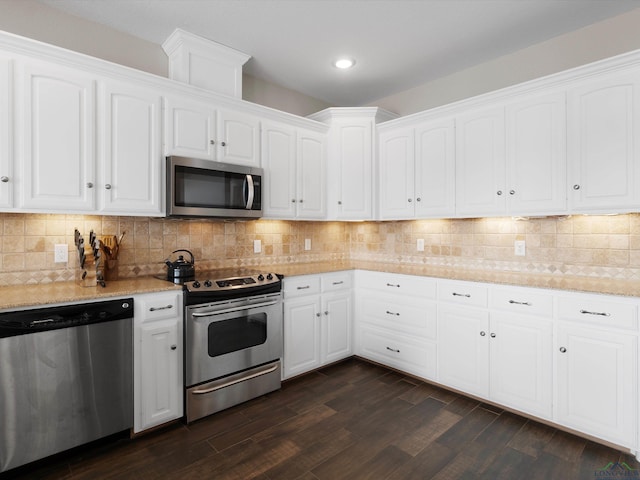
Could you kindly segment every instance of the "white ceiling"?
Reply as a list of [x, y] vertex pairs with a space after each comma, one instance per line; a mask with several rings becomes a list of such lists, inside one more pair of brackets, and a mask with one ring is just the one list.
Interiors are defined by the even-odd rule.
[[[44, 4], [161, 45], [177, 27], [241, 51], [253, 57], [244, 67], [246, 73], [303, 93], [337, 106], [359, 106], [548, 39], [639, 7], [639, 0], [38, 0]], [[351, 55], [358, 62], [351, 71], [339, 71], [330, 62], [340, 55]]]

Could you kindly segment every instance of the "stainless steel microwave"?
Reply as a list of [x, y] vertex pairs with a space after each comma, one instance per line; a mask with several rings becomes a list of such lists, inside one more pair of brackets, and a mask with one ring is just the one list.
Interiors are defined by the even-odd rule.
[[166, 195], [167, 203], [166, 216], [171, 217], [188, 217], [199, 218], [206, 217], [229, 218], [260, 218], [262, 214], [262, 185], [263, 169], [228, 164], [199, 159], [175, 156], [166, 157]]

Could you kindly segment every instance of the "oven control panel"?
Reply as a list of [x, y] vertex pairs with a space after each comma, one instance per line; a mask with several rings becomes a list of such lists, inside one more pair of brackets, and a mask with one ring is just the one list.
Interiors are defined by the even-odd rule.
[[202, 291], [216, 292], [240, 290], [251, 290], [257, 287], [261, 287], [267, 285], [277, 284], [281, 282], [280, 278], [274, 273], [262, 273], [254, 275], [233, 277], [219, 279], [196, 280], [184, 283], [184, 288], [189, 292], [204, 292]]

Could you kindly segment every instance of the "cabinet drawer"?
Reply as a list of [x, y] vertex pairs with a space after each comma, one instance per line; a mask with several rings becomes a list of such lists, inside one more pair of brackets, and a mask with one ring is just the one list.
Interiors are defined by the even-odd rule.
[[438, 285], [438, 299], [444, 301], [462, 305], [466, 305], [480, 307], [487, 307], [487, 287], [483, 285], [479, 285], [468, 282], [449, 282], [441, 281]]
[[358, 271], [357, 286], [359, 288], [373, 289], [395, 294], [412, 295], [420, 298], [431, 299], [436, 299], [436, 280], [432, 278], [408, 275], [379, 272], [363, 271]]
[[553, 315], [553, 299], [552, 295], [527, 289], [509, 288], [492, 288], [490, 294], [490, 305], [492, 309], [498, 309], [522, 314], [526, 314], [550, 317]]
[[394, 368], [426, 378], [434, 379], [436, 374], [437, 351], [435, 343], [422, 341], [408, 337], [393, 334], [373, 328], [362, 326], [360, 338], [361, 345], [360, 354], [364, 357]]
[[141, 306], [140, 311], [142, 323], [150, 322], [168, 318], [174, 318], [182, 315], [181, 308], [181, 303], [179, 297], [182, 293], [173, 292], [164, 294], [154, 294], [136, 299], [133, 302], [140, 302]]
[[321, 290], [320, 285], [320, 275], [306, 275], [304, 276], [288, 277], [284, 279], [284, 297], [287, 298], [298, 296], [315, 294], [319, 294]]
[[343, 291], [352, 288], [352, 271], [346, 271], [344, 272], [339, 272], [326, 274], [322, 274], [321, 281], [322, 292], [339, 291]]
[[579, 322], [599, 325], [605, 327], [613, 327], [637, 330], [638, 326], [637, 317], [637, 307], [634, 303], [617, 302], [613, 299], [601, 298], [595, 295], [577, 295], [575, 296], [558, 297], [558, 318], [561, 320], [580, 321]]
[[436, 340], [437, 336], [437, 310], [435, 302], [408, 298], [400, 296], [382, 295], [378, 296], [364, 295], [362, 301], [362, 310], [363, 314], [361, 321], [373, 324], [409, 335], [415, 335], [425, 339]]

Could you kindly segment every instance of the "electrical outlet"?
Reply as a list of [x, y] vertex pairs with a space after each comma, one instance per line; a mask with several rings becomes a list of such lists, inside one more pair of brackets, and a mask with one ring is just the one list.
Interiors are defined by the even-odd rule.
[[308, 251], [311, 250], [311, 239], [307, 238], [306, 237], [304, 244], [304, 250]]
[[525, 256], [526, 252], [525, 240], [516, 240], [514, 246], [514, 254], [517, 256]]
[[254, 253], [261, 253], [261, 240], [257, 239], [258, 240], [254, 240]]
[[417, 239], [417, 251], [424, 251], [425, 249], [425, 244], [424, 239]]
[[54, 244], [54, 263], [68, 263], [68, 248], [67, 244]]

